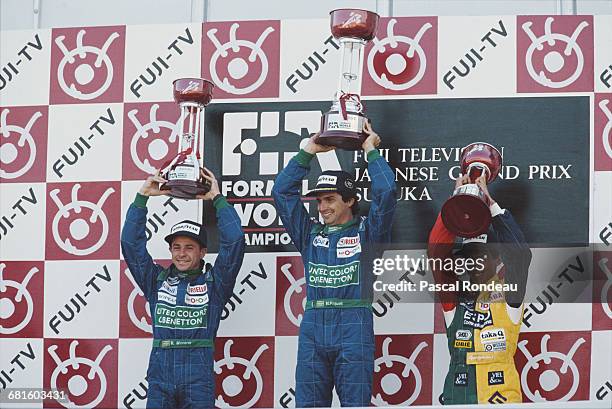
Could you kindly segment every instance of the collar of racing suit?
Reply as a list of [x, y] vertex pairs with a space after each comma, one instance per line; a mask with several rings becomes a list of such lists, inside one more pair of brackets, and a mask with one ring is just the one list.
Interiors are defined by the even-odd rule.
[[345, 230], [359, 223], [359, 219], [358, 217], [354, 217], [354, 218], [345, 223], [336, 225], [325, 225], [321, 231], [325, 234], [334, 233], [340, 231]]
[[200, 264], [199, 268], [190, 270], [182, 271], [177, 270], [173, 263], [166, 269], [160, 272], [157, 279], [158, 281], [162, 281], [166, 279], [169, 275], [176, 276], [181, 279], [185, 278], [192, 279], [198, 276], [203, 273], [204, 268], [205, 264], [204, 260], [200, 260]]

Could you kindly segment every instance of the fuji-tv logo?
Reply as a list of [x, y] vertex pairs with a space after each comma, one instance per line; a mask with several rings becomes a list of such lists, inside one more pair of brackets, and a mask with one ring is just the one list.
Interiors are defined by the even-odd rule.
[[364, 69], [370, 74], [364, 76], [363, 93], [369, 95], [384, 93], [411, 94], [436, 93], [437, 47], [437, 17], [405, 17], [407, 18], [382, 18], [376, 36], [366, 49], [366, 62]]
[[279, 256], [276, 260], [277, 273], [276, 304], [284, 307], [276, 309], [276, 335], [298, 335], [300, 325], [302, 320], [306, 305], [306, 289], [303, 263], [300, 256]]
[[272, 407], [273, 403], [274, 373], [273, 367], [274, 355], [274, 345], [273, 338], [242, 337], [234, 339], [216, 339], [216, 345], [221, 353], [216, 354], [214, 368], [217, 380], [216, 398], [215, 403], [217, 407], [237, 408], [242, 407]]
[[115, 26], [113, 27], [96, 27], [57, 29], [53, 29], [54, 46], [51, 53], [52, 67], [51, 76], [50, 100], [51, 104], [64, 103], [105, 102], [120, 102], [123, 96], [122, 87], [124, 58], [125, 26]]
[[211, 79], [218, 88], [218, 97], [223, 98], [250, 97], [277, 97], [279, 92], [280, 32], [280, 25], [278, 21], [244, 21], [230, 23], [226, 22], [214, 23], [205, 23], [204, 28], [202, 58], [202, 76]]
[[38, 338], [42, 336], [42, 315], [44, 291], [43, 267], [44, 263], [40, 262], [0, 262], [0, 337], [31, 337]]
[[518, 55], [517, 68], [517, 84], [519, 92], [593, 91], [593, 66], [594, 62], [593, 31], [593, 16], [518, 16], [517, 51]]
[[[245, 112], [225, 113], [223, 119], [222, 175], [227, 176], [236, 176], [246, 174], [264, 176], [275, 176], [306, 143], [308, 138], [308, 133], [318, 131], [320, 126], [321, 111], [299, 111], [273, 112]], [[316, 155], [322, 170], [340, 170], [340, 165], [338, 159], [334, 152]], [[255, 168], [245, 169], [247, 162]]]

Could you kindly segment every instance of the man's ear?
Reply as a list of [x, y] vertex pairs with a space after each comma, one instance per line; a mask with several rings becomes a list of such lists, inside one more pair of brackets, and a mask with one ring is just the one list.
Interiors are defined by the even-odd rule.
[[202, 259], [206, 256], [207, 252], [207, 247], [201, 247], [200, 252], [200, 258]]

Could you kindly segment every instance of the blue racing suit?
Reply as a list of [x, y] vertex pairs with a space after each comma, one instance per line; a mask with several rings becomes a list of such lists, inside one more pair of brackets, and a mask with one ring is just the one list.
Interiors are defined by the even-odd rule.
[[214, 265], [209, 271], [203, 271], [204, 262], [202, 260], [200, 274], [183, 275], [172, 266], [165, 268], [155, 263], [146, 248], [145, 226], [147, 218], [146, 197], [138, 194], [133, 204], [129, 206], [121, 237], [122, 252], [132, 275], [149, 303], [153, 326], [153, 347], [150, 355], [147, 373], [148, 388], [147, 397], [147, 408], [214, 408], [215, 395], [213, 344], [225, 303], [232, 293], [237, 275], [243, 260], [245, 241], [239, 218], [234, 208], [229, 205], [223, 196], [218, 195], [214, 202], [218, 219], [220, 249]]
[[393, 215], [396, 205], [395, 182], [394, 173], [376, 149], [368, 153], [368, 172], [372, 181], [371, 188], [372, 203], [367, 217], [357, 217], [342, 225], [326, 226], [310, 218], [301, 200], [300, 193], [302, 182], [309, 170], [309, 162], [314, 156], [301, 150], [278, 175], [272, 192], [279, 214], [288, 233], [302, 256], [307, 286], [307, 304], [300, 327], [296, 379], [296, 407], [330, 407], [332, 400], [332, 390], [335, 385], [342, 406], [369, 406], [371, 400], [374, 354], [373, 320], [371, 306], [374, 277], [372, 272], [373, 260], [381, 252], [378, 244], [390, 241]]

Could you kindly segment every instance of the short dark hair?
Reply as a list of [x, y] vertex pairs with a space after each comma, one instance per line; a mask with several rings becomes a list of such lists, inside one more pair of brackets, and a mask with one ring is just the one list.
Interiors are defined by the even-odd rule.
[[353, 216], [357, 215], [359, 212], [359, 203], [356, 196], [354, 196], [344, 193], [346, 194], [341, 194], [342, 199], [345, 203], [349, 203], [350, 199], [354, 199], [354, 203], [351, 207], [351, 211]]

